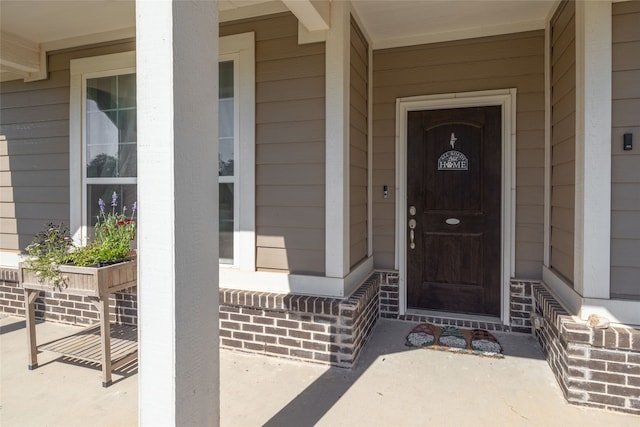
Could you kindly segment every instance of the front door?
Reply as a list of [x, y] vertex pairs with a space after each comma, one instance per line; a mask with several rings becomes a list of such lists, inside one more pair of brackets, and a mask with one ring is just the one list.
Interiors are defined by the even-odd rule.
[[408, 113], [407, 210], [407, 308], [500, 316], [501, 235], [501, 106], [441, 110], [413, 111]]

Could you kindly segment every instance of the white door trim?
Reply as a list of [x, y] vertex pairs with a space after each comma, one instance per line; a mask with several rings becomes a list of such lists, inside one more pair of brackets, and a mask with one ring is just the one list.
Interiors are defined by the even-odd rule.
[[509, 304], [510, 278], [514, 276], [515, 262], [515, 192], [516, 176], [515, 172], [516, 136], [516, 88], [496, 90], [432, 95], [401, 98], [396, 99], [396, 212], [395, 267], [399, 272], [399, 310], [401, 315], [406, 313], [407, 306], [406, 285], [406, 243], [407, 167], [407, 119], [409, 111], [491, 106], [502, 106], [502, 174], [501, 229], [502, 256], [501, 263], [501, 320], [506, 326], [510, 323]]

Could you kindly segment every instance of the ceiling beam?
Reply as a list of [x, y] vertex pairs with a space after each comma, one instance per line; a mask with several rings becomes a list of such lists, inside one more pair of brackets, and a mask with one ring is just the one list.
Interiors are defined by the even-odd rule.
[[26, 81], [31, 81], [46, 78], [46, 54], [41, 48], [39, 44], [11, 33], [4, 32], [0, 32], [0, 68], [3, 72], [7, 72], [22, 77]]
[[309, 32], [328, 30], [330, 27], [330, 21], [331, 5], [329, 0], [282, 0], [282, 1], [304, 26]]

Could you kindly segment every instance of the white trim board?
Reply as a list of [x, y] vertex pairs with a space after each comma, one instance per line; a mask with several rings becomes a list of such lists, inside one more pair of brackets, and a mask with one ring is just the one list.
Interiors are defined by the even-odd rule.
[[572, 287], [570, 284], [553, 270], [543, 265], [542, 274], [542, 279], [556, 300], [572, 315], [578, 315], [580, 310], [582, 298]]
[[586, 320], [590, 314], [596, 314], [607, 319], [613, 323], [636, 325], [640, 325], [640, 301], [630, 300], [591, 298], [584, 298], [565, 281], [551, 269], [545, 266], [543, 269], [543, 281], [547, 289], [560, 304], [564, 307], [567, 312], [578, 320]]
[[254, 271], [256, 262], [255, 217], [255, 36], [253, 32], [219, 37], [219, 61], [234, 60], [234, 90], [237, 90], [237, 103], [234, 114], [236, 118], [234, 126], [235, 176], [235, 184], [237, 188], [234, 195], [234, 204], [238, 207], [234, 209], [234, 262], [233, 267], [248, 271]]
[[339, 278], [274, 272], [260, 271], [251, 272], [220, 266], [219, 277], [219, 284], [221, 288], [265, 292], [332, 297], [342, 298], [347, 297], [359, 287], [373, 272], [373, 257], [369, 257], [356, 266], [345, 278]]
[[350, 269], [350, 250], [349, 219], [350, 211], [349, 196], [350, 192], [349, 159], [350, 148], [349, 144], [350, 102], [350, 2], [334, 2], [331, 8], [331, 21], [332, 27], [327, 33], [326, 46], [325, 79], [326, 89], [325, 110], [326, 114], [325, 127], [326, 140], [325, 149], [325, 231], [325, 276], [339, 279], [346, 276]]
[[611, 170], [612, 80], [612, 39], [611, 2], [576, 2], [575, 18], [576, 34], [576, 49], [575, 68], [576, 72], [575, 95], [576, 108], [575, 115], [575, 183], [574, 256], [574, 285], [578, 293], [587, 298], [606, 299], [610, 298], [610, 278], [611, 270], [610, 255], [611, 233]]
[[0, 267], [9, 268], [18, 268], [18, 264], [26, 259], [28, 255], [18, 252], [4, 251], [0, 251]]
[[367, 138], [367, 180], [368, 184], [367, 195], [367, 226], [368, 246], [367, 251], [368, 256], [373, 256], [373, 176], [374, 172], [373, 165], [373, 81], [373, 63], [374, 57], [371, 42], [366, 33], [364, 34], [369, 44], [368, 53], [368, 81], [367, 130], [368, 133]]
[[502, 167], [501, 236], [502, 251], [501, 270], [501, 320], [506, 325], [510, 324], [509, 304], [510, 278], [514, 276], [515, 262], [515, 194], [516, 176], [515, 172], [516, 134], [516, 88], [495, 90], [431, 95], [402, 98], [396, 99], [396, 212], [395, 267], [399, 272], [399, 306], [400, 314], [405, 314], [407, 307], [406, 282], [406, 215], [407, 191], [406, 187], [407, 177], [407, 116], [409, 111], [413, 111], [492, 106], [502, 106]]
[[[544, 211], [543, 254], [543, 265], [547, 266], [550, 265], [551, 243], [551, 232], [550, 228], [551, 220], [551, 141], [551, 59], [551, 24], [548, 20], [545, 30], [545, 113], [545, 126], [544, 171]], [[555, 14], [555, 6], [553, 11]]]

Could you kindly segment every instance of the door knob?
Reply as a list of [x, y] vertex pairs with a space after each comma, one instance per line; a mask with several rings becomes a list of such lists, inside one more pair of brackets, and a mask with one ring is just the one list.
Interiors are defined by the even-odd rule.
[[410, 238], [410, 249], [415, 249], [415, 244], [414, 240], [415, 236], [415, 229], [417, 224], [415, 219], [410, 219], [408, 224], [410, 229], [410, 234], [409, 232]]

